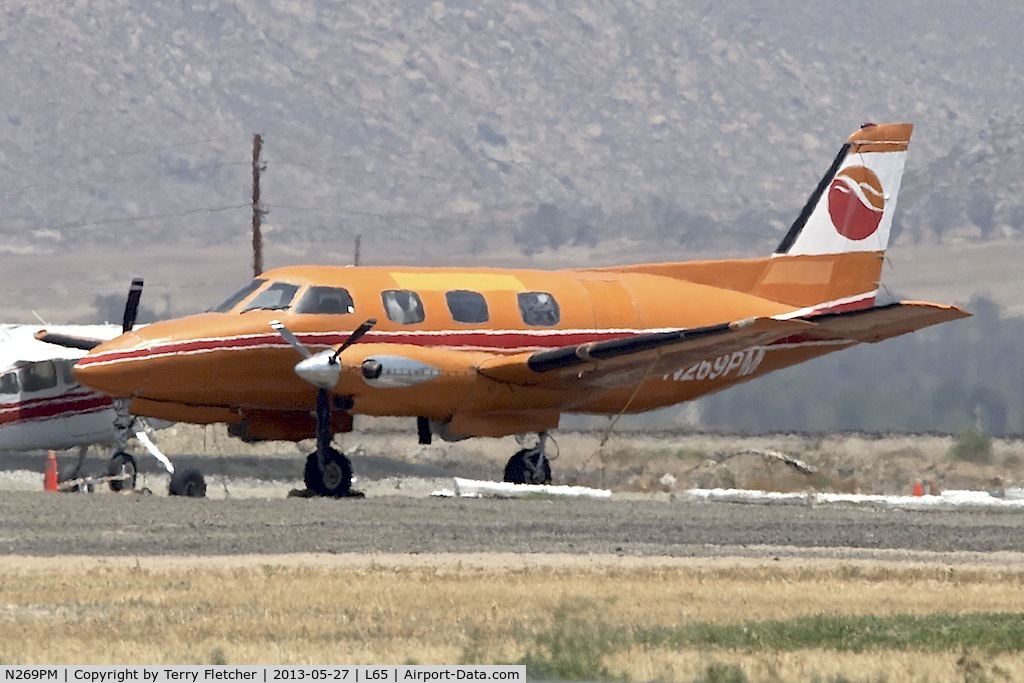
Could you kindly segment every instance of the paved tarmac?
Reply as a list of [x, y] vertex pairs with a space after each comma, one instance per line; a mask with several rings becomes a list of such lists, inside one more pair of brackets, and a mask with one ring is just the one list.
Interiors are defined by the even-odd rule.
[[775, 506], [700, 502], [668, 498], [592, 500], [584, 499], [470, 499], [433, 497], [406, 487], [401, 493], [386, 494], [387, 488], [368, 488], [367, 498], [319, 499], [288, 497], [283, 487], [257, 497], [175, 498], [163, 494], [65, 493], [0, 489], [0, 555], [177, 556], [267, 555], [297, 553], [523, 553], [657, 557], [745, 557], [882, 558], [890, 560], [959, 563], [1019, 563], [1024, 557], [1024, 513], [979, 510], [919, 511], [847, 506]]

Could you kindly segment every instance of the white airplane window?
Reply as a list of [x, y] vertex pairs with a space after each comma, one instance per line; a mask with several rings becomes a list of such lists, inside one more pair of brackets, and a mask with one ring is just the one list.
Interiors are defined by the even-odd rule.
[[253, 310], [280, 310], [288, 308], [298, 289], [298, 286], [286, 283], [274, 283], [262, 291], [247, 304], [242, 310], [243, 312]]
[[39, 391], [55, 387], [57, 384], [57, 371], [53, 361], [42, 361], [22, 368], [20, 378], [23, 391], [28, 392]]
[[488, 321], [489, 317], [487, 304], [482, 294], [477, 292], [462, 290], [446, 292], [446, 300], [454, 321], [465, 323], [483, 323]]
[[518, 294], [519, 307], [523, 321], [528, 325], [535, 326], [552, 326], [558, 324], [561, 316], [557, 302], [551, 294], [542, 292], [525, 292]]
[[420, 298], [416, 293], [406, 290], [387, 290], [382, 293], [382, 299], [387, 316], [392, 321], [404, 324], [412, 324], [422, 322], [424, 318], [424, 312]]
[[66, 386], [77, 386], [77, 383], [73, 375], [72, 369], [75, 363], [73, 360], [63, 360], [58, 362], [60, 371], [61, 378]]
[[304, 314], [346, 314], [354, 312], [353, 301], [347, 289], [321, 286], [314, 286], [309, 288], [299, 301], [294, 312]]
[[4, 395], [17, 394], [19, 390], [19, 384], [16, 372], [9, 372], [0, 377], [0, 395]]
[[240, 302], [265, 283], [267, 280], [258, 278], [251, 281], [217, 306], [212, 311], [221, 313], [229, 311], [233, 308]]

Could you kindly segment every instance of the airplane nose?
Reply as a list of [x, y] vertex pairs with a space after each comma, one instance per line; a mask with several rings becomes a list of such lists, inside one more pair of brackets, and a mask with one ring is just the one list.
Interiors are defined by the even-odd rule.
[[143, 361], [146, 355], [146, 349], [142, 346], [140, 337], [133, 333], [127, 333], [110, 341], [99, 345], [73, 366], [73, 375], [79, 384], [115, 398], [126, 398], [138, 395], [144, 386], [147, 374], [146, 365]]

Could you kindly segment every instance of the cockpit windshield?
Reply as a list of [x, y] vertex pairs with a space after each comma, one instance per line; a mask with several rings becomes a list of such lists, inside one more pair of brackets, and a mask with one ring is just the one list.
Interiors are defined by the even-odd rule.
[[242, 312], [254, 310], [281, 310], [289, 308], [291, 302], [300, 286], [281, 282], [275, 282], [263, 290], [243, 307]]
[[265, 279], [257, 278], [248, 283], [217, 306], [211, 312], [223, 313], [227, 312], [233, 308], [240, 302], [265, 283]]

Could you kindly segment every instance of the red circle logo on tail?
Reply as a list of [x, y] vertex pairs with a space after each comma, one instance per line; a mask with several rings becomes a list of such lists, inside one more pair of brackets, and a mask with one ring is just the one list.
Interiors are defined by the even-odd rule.
[[863, 166], [852, 166], [841, 171], [831, 183], [828, 194], [828, 205], [830, 217], [837, 232], [848, 239], [856, 241], [862, 240], [873, 234], [879, 226], [885, 206], [885, 200], [880, 181], [874, 172]]

